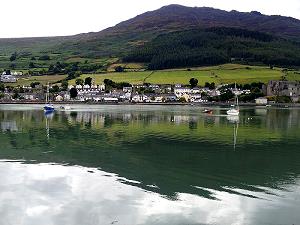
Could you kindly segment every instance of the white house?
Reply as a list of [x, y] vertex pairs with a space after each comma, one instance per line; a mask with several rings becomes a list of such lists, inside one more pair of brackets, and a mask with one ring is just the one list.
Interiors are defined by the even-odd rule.
[[141, 94], [139, 95], [133, 95], [132, 98], [132, 102], [150, 102], [150, 100], [148, 96]]
[[78, 89], [82, 89], [84, 87], [81, 85], [76, 85], [75, 88]]
[[268, 104], [268, 99], [264, 97], [260, 97], [260, 98], [255, 99], [256, 104], [260, 105], [264, 105]]
[[123, 87], [123, 92], [126, 93], [132, 93], [133, 88], [131, 87]]
[[2, 81], [0, 82], [7, 83], [16, 83], [17, 82], [17, 78], [15, 76], [11, 75], [2, 74], [0, 80]]
[[63, 101], [64, 98], [60, 95], [58, 95], [55, 97], [55, 101]]
[[178, 99], [179, 98], [182, 97], [184, 95], [189, 94], [191, 93], [191, 89], [187, 87], [175, 87], [174, 89], [174, 93]]

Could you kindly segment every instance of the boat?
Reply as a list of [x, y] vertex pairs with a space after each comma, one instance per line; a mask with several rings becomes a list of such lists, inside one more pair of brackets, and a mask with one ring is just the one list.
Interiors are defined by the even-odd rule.
[[72, 109], [70, 105], [63, 105], [65, 106], [60, 106], [60, 109], [63, 110], [71, 110]]
[[47, 86], [46, 99], [45, 98], [46, 102], [45, 100], [46, 103], [44, 107], [43, 107], [45, 112], [52, 112], [56, 109], [54, 109], [54, 105], [50, 103], [49, 92], [49, 82]]
[[209, 109], [205, 109], [201, 112], [208, 114], [212, 114], [213, 112], [213, 110]]
[[[239, 106], [238, 97], [236, 93], [235, 94], [235, 105], [231, 105], [232, 108], [227, 111], [227, 115], [238, 116], [239, 114]], [[236, 89], [236, 83], [235, 85], [235, 91]]]

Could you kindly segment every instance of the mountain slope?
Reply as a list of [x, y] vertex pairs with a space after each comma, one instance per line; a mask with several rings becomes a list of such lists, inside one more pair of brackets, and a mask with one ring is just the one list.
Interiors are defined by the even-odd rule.
[[151, 70], [184, 67], [215, 65], [233, 62], [261, 64], [292, 67], [293, 66], [300, 66], [300, 44], [296, 42], [291, 41], [264, 33], [255, 31], [250, 31], [238, 28], [229, 28], [215, 27], [217, 28], [196, 29], [172, 32], [161, 35], [147, 43], [142, 47], [137, 48], [124, 57], [124, 61], [131, 62], [139, 62], [148, 63]]
[[97, 32], [65, 37], [5, 39], [0, 39], [0, 52], [3, 54], [10, 54], [15, 51], [48, 52], [57, 52], [74, 55], [82, 55], [90, 57], [99, 56], [122, 56], [131, 49], [153, 39], [163, 33], [187, 29], [219, 27], [233, 27], [269, 33], [282, 37], [295, 40], [300, 40], [300, 21], [294, 18], [278, 16], [269, 16], [263, 15], [258, 12], [245, 13], [234, 11], [227, 12], [227, 11], [204, 7], [187, 7], [179, 5], [169, 5], [154, 11], [147, 12], [129, 20], [120, 23], [113, 27]]
[[255, 11], [248, 13], [233, 11], [228, 12], [223, 10], [205, 7], [187, 7], [179, 5], [168, 5], [157, 10], [145, 13], [127, 21], [121, 23], [112, 28], [105, 31], [105, 33], [117, 33], [129, 31], [144, 31], [165, 30], [169, 31], [172, 30], [176, 30], [186, 28], [196, 28], [225, 27], [234, 27], [270, 33], [280, 36], [294, 38], [299, 38], [300, 32], [300, 21], [291, 17], [275, 16], [267, 16]]

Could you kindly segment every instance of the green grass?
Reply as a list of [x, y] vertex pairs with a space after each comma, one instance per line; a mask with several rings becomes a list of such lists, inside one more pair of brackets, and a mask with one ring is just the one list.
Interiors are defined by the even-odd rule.
[[[87, 77], [92, 77], [95, 81], [96, 85], [102, 83], [104, 79], [110, 79], [116, 82], [128, 82], [134, 84], [141, 84], [145, 82], [159, 84], [174, 84], [179, 83], [184, 84], [188, 84], [191, 77], [199, 79], [199, 85], [203, 85], [207, 82], [214, 82], [218, 84], [232, 83], [236, 82], [242, 84], [256, 82], [261, 82], [266, 83], [270, 80], [279, 80], [283, 74], [281, 68], [275, 68], [272, 70], [268, 67], [239, 65], [235, 64], [225, 64], [225, 65], [206, 67], [191, 68], [191, 72], [186, 69], [176, 69], [170, 70], [150, 71], [128, 72], [118, 73], [110, 72], [98, 74], [83, 74], [80, 78], [84, 79]], [[17, 83], [12, 85], [17, 86], [30, 85], [30, 83], [38, 81], [45, 85], [48, 82], [53, 83], [66, 78], [66, 75], [53, 75], [51, 76], [34, 76], [27, 78], [20, 78]], [[300, 80], [300, 74], [294, 73], [297, 71], [289, 71], [287, 77], [288, 80]], [[68, 82], [71, 84], [75, 84], [75, 79]]]
[[[191, 68], [191, 72], [185, 69], [153, 71], [135, 72], [114, 73], [94, 74], [83, 74], [80, 78], [84, 79], [89, 76], [93, 78], [97, 84], [102, 83], [104, 79], [110, 79], [116, 82], [128, 82], [134, 84], [141, 84], [145, 82], [160, 84], [174, 84], [179, 83], [184, 84], [188, 84], [191, 77], [198, 78], [199, 85], [203, 85], [207, 82], [214, 82], [218, 84], [232, 83], [236, 82], [240, 84], [243, 84], [255, 82], [261, 82], [266, 83], [270, 80], [279, 80], [283, 74], [281, 68], [274, 68], [273, 70], [268, 67], [250, 66], [231, 64], [226, 64], [218, 66], [195, 68]], [[294, 71], [289, 71], [287, 77], [288, 80], [300, 80], [300, 74], [295, 74]], [[75, 79], [69, 82], [74, 85]]]
[[66, 75], [51, 75], [47, 76], [34, 76], [27, 78], [22, 78], [18, 79], [17, 83], [11, 84], [8, 85], [19, 86], [28, 86], [33, 82], [39, 82], [44, 85], [48, 83], [54, 83], [58, 81], [66, 78]]

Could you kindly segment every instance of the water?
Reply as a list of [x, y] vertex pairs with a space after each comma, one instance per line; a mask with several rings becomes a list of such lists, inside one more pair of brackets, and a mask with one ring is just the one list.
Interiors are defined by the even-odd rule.
[[201, 224], [244, 225], [299, 224], [300, 218], [300, 109], [281, 109], [257, 107], [242, 108], [240, 118], [224, 116], [226, 109], [215, 107], [213, 115], [203, 115], [199, 106], [73, 106], [74, 110], [46, 115], [39, 109], [43, 106], [16, 106], [0, 105], [0, 224], [29, 225], [96, 225], [109, 224], [132, 225], [137, 224], [190, 225]]

